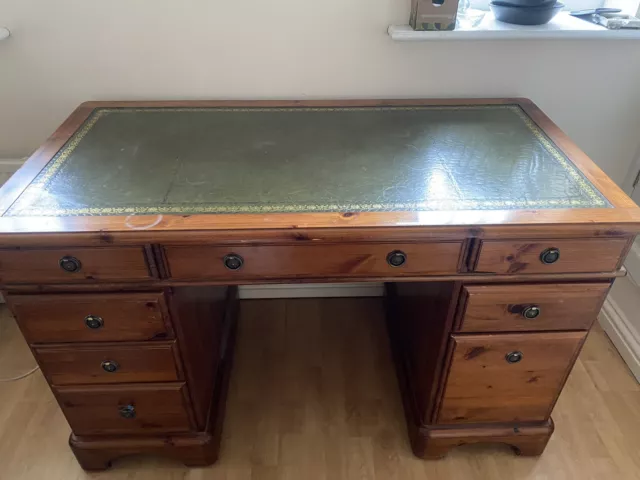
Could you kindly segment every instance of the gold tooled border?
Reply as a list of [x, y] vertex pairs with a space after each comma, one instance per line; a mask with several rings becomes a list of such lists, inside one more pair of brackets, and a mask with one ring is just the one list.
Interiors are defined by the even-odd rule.
[[[486, 105], [348, 107], [231, 107], [158, 107], [136, 108], [125, 107], [96, 109], [6, 212], [4, 216], [71, 216], [94, 215], [215, 213], [276, 213], [350, 211], [356, 212], [373, 211], [439, 210], [545, 208], [602, 208], [611, 206], [573, 164], [561, 153], [532, 119], [517, 105]], [[101, 118], [112, 113], [137, 112], [185, 112], [196, 111], [251, 112], [272, 111], [283, 112], [316, 111], [348, 111], [397, 110], [407, 111], [424, 110], [477, 110], [482, 109], [508, 109], [519, 117], [545, 149], [563, 168], [590, 200], [574, 199], [527, 200], [485, 200], [408, 202], [402, 203], [326, 204], [197, 204], [146, 206], [75, 208], [64, 209], [35, 207], [29, 205], [29, 200], [45, 188], [59, 171], [83, 139]]]

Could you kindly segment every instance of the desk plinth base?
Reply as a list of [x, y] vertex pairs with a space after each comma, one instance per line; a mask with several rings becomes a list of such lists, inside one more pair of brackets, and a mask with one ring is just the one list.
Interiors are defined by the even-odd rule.
[[218, 458], [219, 442], [219, 437], [205, 432], [196, 434], [183, 436], [149, 437], [134, 438], [130, 437], [115, 437], [110, 439], [104, 438], [95, 439], [79, 438], [72, 434], [69, 440], [69, 444], [82, 468], [86, 470], [103, 470], [109, 468], [113, 460], [127, 456], [139, 454], [149, 454], [173, 458], [190, 467], [206, 466], [215, 462]]
[[550, 419], [540, 425], [514, 426], [473, 426], [451, 427], [417, 427], [413, 425], [409, 425], [409, 433], [412, 449], [415, 455], [424, 459], [436, 459], [443, 458], [449, 450], [458, 446], [477, 443], [499, 443], [511, 446], [517, 455], [530, 456], [537, 456], [542, 454], [554, 430], [554, 422]]

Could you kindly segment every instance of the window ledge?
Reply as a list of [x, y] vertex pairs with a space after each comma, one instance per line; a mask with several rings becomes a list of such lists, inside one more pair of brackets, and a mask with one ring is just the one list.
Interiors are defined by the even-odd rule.
[[523, 26], [504, 23], [496, 20], [491, 12], [488, 12], [478, 26], [471, 28], [461, 28], [451, 31], [415, 31], [408, 25], [391, 25], [388, 29], [388, 33], [394, 41], [466, 40], [532, 39], [640, 39], [640, 30], [610, 30], [572, 16], [567, 12], [561, 12], [548, 24], [536, 26]]

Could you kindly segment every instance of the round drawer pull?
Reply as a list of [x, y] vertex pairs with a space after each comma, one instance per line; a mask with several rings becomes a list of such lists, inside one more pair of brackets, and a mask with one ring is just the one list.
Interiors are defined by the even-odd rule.
[[87, 327], [91, 329], [99, 329], [103, 327], [104, 323], [103, 319], [99, 316], [93, 315], [87, 315], [84, 320], [84, 322]]
[[540, 258], [541, 262], [545, 264], [552, 264], [558, 261], [560, 257], [560, 251], [556, 248], [548, 248], [541, 253]]
[[407, 255], [403, 252], [399, 250], [395, 250], [388, 254], [386, 259], [388, 264], [392, 267], [399, 267], [405, 264], [407, 260]]
[[81, 268], [81, 262], [76, 258], [72, 256], [63, 256], [59, 261], [59, 266], [65, 271], [71, 273], [78, 272]]
[[509, 352], [505, 357], [506, 361], [511, 364], [513, 364], [517, 363], [521, 361], [523, 357], [523, 353], [519, 351]]
[[107, 360], [101, 363], [101, 367], [105, 372], [112, 373], [116, 372], [119, 368], [118, 362]]
[[120, 416], [127, 419], [131, 419], [135, 418], [136, 414], [135, 407], [134, 405], [128, 405], [120, 407], [119, 408], [119, 412]]
[[525, 308], [524, 308], [522, 312], [522, 316], [526, 319], [533, 319], [537, 318], [540, 314], [541, 313], [541, 309], [539, 307], [535, 306], [529, 306]]
[[227, 255], [223, 258], [223, 262], [226, 268], [230, 270], [237, 270], [242, 267], [244, 262], [243, 258], [239, 255], [231, 253]]

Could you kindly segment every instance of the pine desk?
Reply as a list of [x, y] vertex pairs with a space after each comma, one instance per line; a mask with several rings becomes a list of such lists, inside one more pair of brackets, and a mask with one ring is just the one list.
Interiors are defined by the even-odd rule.
[[141, 452], [172, 456], [192, 466], [216, 461], [234, 344], [237, 285], [292, 282], [385, 282], [389, 332], [412, 445], [417, 456], [437, 458], [458, 444], [502, 441], [526, 456], [541, 454], [554, 428], [550, 413], [590, 328], [640, 226], [640, 209], [530, 101], [521, 99], [472, 100], [153, 102], [92, 102], [81, 105], [0, 191], [0, 286], [73, 432], [69, 443], [84, 469], [105, 469], [114, 458]]

